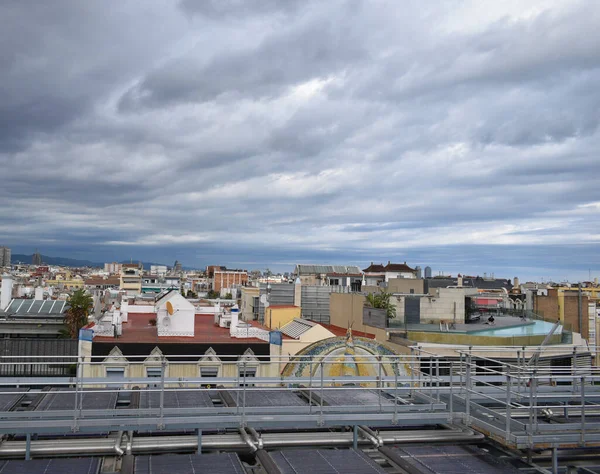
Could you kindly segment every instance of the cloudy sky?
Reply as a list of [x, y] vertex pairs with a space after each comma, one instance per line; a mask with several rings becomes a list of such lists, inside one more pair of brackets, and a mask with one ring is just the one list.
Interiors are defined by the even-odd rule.
[[393, 260], [443, 271], [576, 280], [600, 274], [600, 34], [600, 2], [593, 0], [414, 0], [183, 0], [55, 1], [4, 0], [0, 6], [0, 245], [12, 246], [14, 253], [30, 253], [37, 247], [45, 254], [98, 261], [131, 258], [171, 263], [177, 258], [190, 267], [210, 264], [290, 270], [294, 263], [357, 263]]

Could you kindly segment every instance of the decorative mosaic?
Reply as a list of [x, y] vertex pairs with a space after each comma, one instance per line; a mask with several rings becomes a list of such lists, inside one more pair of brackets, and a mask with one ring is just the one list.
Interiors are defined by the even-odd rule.
[[298, 353], [286, 366], [282, 372], [283, 377], [309, 377], [312, 372], [312, 377], [320, 377], [323, 369], [323, 376], [328, 377], [362, 376], [377, 377], [379, 373], [378, 360], [382, 359], [382, 376], [391, 376], [395, 374], [402, 376], [410, 373], [408, 365], [402, 362], [396, 363], [400, 355], [383, 344], [371, 339], [360, 337], [353, 337], [350, 330], [346, 336], [324, 339], [309, 346]]

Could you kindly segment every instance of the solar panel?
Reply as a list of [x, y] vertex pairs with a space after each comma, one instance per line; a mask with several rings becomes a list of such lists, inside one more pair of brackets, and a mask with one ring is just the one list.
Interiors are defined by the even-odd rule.
[[361, 451], [351, 449], [347, 450], [292, 450], [278, 451], [269, 453], [282, 474], [296, 474], [300, 472], [309, 472], [312, 474], [331, 474], [335, 473], [352, 474], [375, 474], [386, 473], [377, 464]]
[[23, 388], [5, 387], [0, 387], [0, 392], [10, 392], [6, 393], [0, 394], [0, 411], [7, 411], [24, 395], [21, 393], [9, 393], [12, 392], [25, 392], [28, 390]]
[[[203, 391], [176, 391], [171, 389], [164, 391], [164, 400], [163, 404], [164, 408], [182, 408], [205, 407], [212, 407], [213, 405], [209, 392]], [[160, 392], [156, 391], [141, 391], [140, 396], [140, 408], [160, 408]]]
[[[328, 405], [335, 406], [345, 405], [378, 406], [380, 398], [378, 391], [351, 388], [349, 389], [339, 388], [341, 389], [329, 389], [323, 390], [323, 402]], [[382, 394], [381, 397], [381, 405], [393, 405], [393, 402], [388, 399]], [[321, 396], [321, 389], [316, 389], [312, 391], [314, 395]]]
[[36, 459], [28, 461], [14, 460], [7, 461], [4, 465], [0, 466], [0, 474], [97, 474], [99, 471], [100, 460], [95, 458], [66, 458], [62, 459]]
[[520, 471], [479, 448], [470, 446], [418, 446], [416, 447], [405, 447], [396, 449], [405, 460], [425, 473], [430, 474], [463, 474], [467, 472], [471, 474], [515, 474]]
[[[245, 391], [245, 406], [258, 407], [281, 406], [308, 406], [307, 402], [292, 392], [273, 390], [262, 390], [258, 391], [250, 390]], [[237, 392], [233, 391], [228, 391], [227, 404], [231, 406], [240, 406], [244, 405], [244, 393], [241, 391]]]
[[221, 454], [183, 455], [144, 456], [137, 456], [135, 460], [134, 474], [186, 474], [190, 473], [201, 474], [244, 474], [245, 471], [236, 453], [223, 453]]
[[[57, 410], [70, 410], [75, 408], [75, 388], [61, 387], [63, 388], [55, 388], [48, 392], [36, 408], [36, 411]], [[92, 391], [81, 391], [78, 396], [82, 396], [81, 405], [83, 409], [91, 410], [96, 409], [115, 409], [117, 398], [117, 393], [108, 389], [95, 389]], [[73, 393], [62, 393], [70, 390]]]

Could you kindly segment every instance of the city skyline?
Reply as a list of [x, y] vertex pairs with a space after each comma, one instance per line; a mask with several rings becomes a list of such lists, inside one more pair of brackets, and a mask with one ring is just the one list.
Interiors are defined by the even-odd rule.
[[585, 280], [600, 273], [600, 191], [598, 180], [600, 45], [596, 31], [600, 18], [600, 3], [567, 0], [483, 3], [475, 0], [430, 2], [304, 1], [124, 2], [114, 14], [106, 14], [105, 3], [62, 0], [51, 3], [8, 2], [0, 6], [0, 61], [4, 73], [0, 81], [0, 203], [0, 244], [29, 255], [38, 247], [43, 254], [93, 260], [137, 259], [195, 266], [215, 264], [287, 270], [296, 263], [367, 264], [371, 261], [399, 260], [448, 272], [490, 273], [525, 280]]

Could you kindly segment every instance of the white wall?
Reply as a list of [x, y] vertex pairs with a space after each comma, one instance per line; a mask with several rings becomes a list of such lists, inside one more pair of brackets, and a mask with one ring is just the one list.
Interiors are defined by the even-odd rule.
[[[194, 336], [195, 310], [194, 306], [176, 291], [174, 291], [162, 299], [156, 307], [157, 319], [158, 336]], [[168, 315], [165, 304], [170, 301], [175, 311], [173, 315]]]

